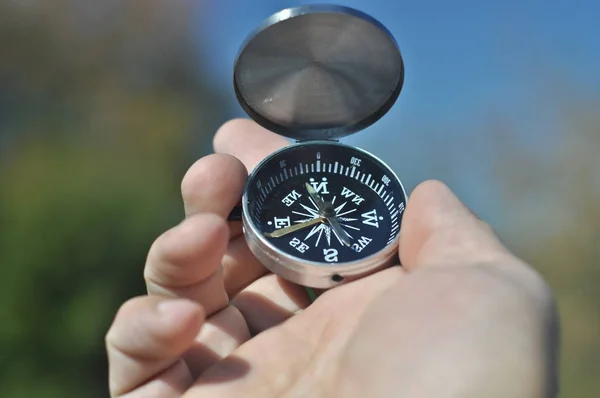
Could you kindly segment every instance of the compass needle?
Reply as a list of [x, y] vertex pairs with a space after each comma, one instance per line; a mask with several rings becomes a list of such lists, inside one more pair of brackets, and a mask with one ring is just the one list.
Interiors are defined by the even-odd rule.
[[313, 203], [321, 213], [325, 212], [327, 207], [326, 204], [318, 194], [316, 190], [308, 183], [305, 183], [305, 186], [310, 196], [310, 198]]
[[264, 233], [265, 236], [274, 238], [278, 238], [289, 234], [308, 227], [322, 222], [324, 220], [321, 218], [317, 218], [301, 223], [295, 224], [295, 225], [283, 228], [270, 233]]
[[334, 233], [343, 244], [349, 247], [351, 246], [350, 238], [346, 231], [345, 231], [335, 217], [330, 217], [332, 218], [327, 218], [327, 220], [331, 226], [332, 229]]
[[[406, 199], [406, 193], [399, 179], [385, 163], [366, 151], [339, 143], [339, 139], [368, 127], [383, 117], [397, 100], [404, 82], [404, 65], [398, 46], [388, 30], [371, 17], [351, 8], [327, 5], [312, 5], [286, 9], [268, 18], [244, 43], [235, 62], [233, 79], [235, 94], [244, 111], [261, 126], [297, 142], [275, 151], [258, 163], [250, 173], [243, 193], [241, 214], [245, 239], [256, 258], [274, 273], [297, 284], [318, 288], [328, 288], [363, 276], [390, 265], [398, 253], [398, 242]], [[320, 40], [307, 40], [306, 32], [314, 37]]]

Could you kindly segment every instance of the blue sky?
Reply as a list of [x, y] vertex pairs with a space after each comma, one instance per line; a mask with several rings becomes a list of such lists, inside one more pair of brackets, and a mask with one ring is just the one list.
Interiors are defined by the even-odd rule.
[[[551, 112], [544, 111], [544, 100], [553, 93], [552, 84], [565, 83], [591, 95], [600, 95], [600, 3], [589, 1], [456, 1], [452, 2], [436, 1], [348, 0], [334, 3], [356, 8], [373, 16], [387, 26], [399, 43], [406, 65], [405, 84], [399, 100], [393, 109], [377, 124], [344, 140], [374, 153], [390, 164], [410, 190], [419, 182], [428, 178], [440, 178], [451, 184], [474, 209], [485, 216], [498, 217], [493, 210], [495, 194], [488, 184], [489, 180], [484, 164], [493, 148], [485, 145], [491, 117], [510, 120], [519, 134], [516, 138], [525, 146], [544, 137], [552, 136], [557, 124]], [[198, 19], [198, 37], [202, 50], [202, 56], [215, 85], [235, 102], [231, 83], [233, 62], [243, 40], [263, 19], [282, 8], [314, 3], [306, 1], [244, 0], [216, 0], [210, 2]], [[235, 103], [236, 115], [245, 116]], [[453, 168], [443, 164], [451, 161]]]

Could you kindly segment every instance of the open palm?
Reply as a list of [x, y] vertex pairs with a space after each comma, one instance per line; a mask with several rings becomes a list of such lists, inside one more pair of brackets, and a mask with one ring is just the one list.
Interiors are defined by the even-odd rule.
[[552, 297], [543, 281], [526, 265], [509, 253], [486, 225], [470, 213], [442, 183], [430, 181], [418, 187], [409, 200], [401, 231], [400, 256], [402, 264], [323, 293], [312, 305], [305, 290], [270, 273], [250, 254], [238, 223], [227, 224], [226, 217], [240, 199], [247, 173], [264, 157], [288, 142], [247, 120], [236, 120], [223, 126], [215, 138], [215, 154], [199, 160], [187, 173], [181, 185], [187, 219], [158, 238], [150, 250], [144, 274], [150, 295], [129, 300], [120, 310], [106, 338], [110, 369], [110, 390], [113, 397], [302, 397], [541, 397], [553, 394], [554, 320]]

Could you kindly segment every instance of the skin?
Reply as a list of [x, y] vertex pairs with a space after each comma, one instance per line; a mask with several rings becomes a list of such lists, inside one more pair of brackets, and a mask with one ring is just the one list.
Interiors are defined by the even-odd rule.
[[211, 397], [354, 397], [519, 398], [556, 396], [557, 317], [553, 297], [543, 278], [505, 248], [488, 225], [471, 213], [443, 182], [425, 181], [412, 192], [404, 215], [399, 248], [401, 264], [323, 293], [312, 305], [303, 289], [269, 273], [250, 253], [244, 241], [239, 223], [226, 223], [226, 216], [240, 199], [247, 173], [264, 157], [288, 142], [247, 120], [235, 120], [223, 125], [214, 139], [215, 154], [199, 159], [189, 170], [181, 183], [186, 219], [162, 235], [151, 245], [144, 273], [149, 295], [132, 299], [121, 306], [106, 337], [111, 396], [132, 398]]

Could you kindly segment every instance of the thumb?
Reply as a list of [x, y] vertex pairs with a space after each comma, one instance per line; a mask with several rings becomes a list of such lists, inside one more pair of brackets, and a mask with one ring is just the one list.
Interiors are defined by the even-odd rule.
[[106, 345], [109, 363], [109, 380], [111, 396], [145, 397], [150, 396], [163, 398], [178, 397], [192, 385], [193, 380], [186, 364], [179, 358], [191, 346], [202, 325], [205, 318], [204, 310], [196, 303], [183, 299], [166, 299], [148, 296], [131, 299], [120, 308], [111, 327], [106, 336]]
[[400, 257], [402, 265], [409, 270], [419, 267], [434, 265], [459, 265], [468, 263], [492, 261], [510, 254], [500, 241], [489, 225], [476, 217], [455, 195], [446, 185], [439, 181], [431, 180], [420, 184], [413, 192], [408, 202], [407, 208], [403, 218], [402, 230], [400, 238]]

